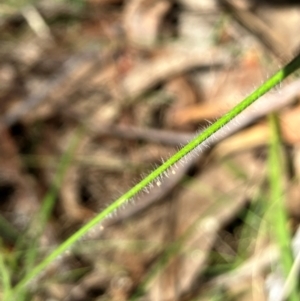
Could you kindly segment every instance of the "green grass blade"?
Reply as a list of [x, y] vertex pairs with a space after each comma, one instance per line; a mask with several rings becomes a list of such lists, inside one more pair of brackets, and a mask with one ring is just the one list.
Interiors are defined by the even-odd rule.
[[6, 300], [7, 296], [11, 293], [11, 279], [9, 269], [6, 265], [5, 262], [4, 255], [1, 251], [0, 254], [0, 271], [1, 287], [3, 292], [2, 295], [3, 300]]
[[[82, 136], [81, 129], [74, 134], [71, 140], [67, 151], [63, 155], [58, 165], [58, 169], [55, 175], [55, 177], [49, 191], [44, 198], [41, 209], [33, 220], [29, 227], [29, 232], [34, 231], [32, 239], [31, 237], [30, 248], [26, 254], [25, 263], [25, 275], [28, 275], [34, 267], [38, 253], [38, 241], [44, 230], [47, 222], [55, 204], [56, 199], [59, 189], [60, 188], [65, 174], [74, 156], [74, 153]], [[16, 248], [21, 250], [25, 247], [28, 247], [28, 236], [24, 236], [17, 244]], [[20, 292], [26, 287], [21, 287], [18, 293], [18, 300], [26, 294]], [[8, 299], [2, 299], [5, 300], [10, 300]]]
[[87, 232], [106, 218], [113, 212], [121, 206], [130, 200], [142, 190], [151, 184], [160, 186], [161, 176], [167, 172], [171, 172], [174, 165], [190, 153], [214, 134], [236, 117], [259, 98], [278, 84], [288, 76], [300, 67], [300, 54], [283, 68], [275, 74], [256, 90], [230, 111], [201, 133], [159, 167], [152, 172], [141, 181], [115, 201], [109, 206], [71, 236], [59, 246], [16, 285], [15, 290], [17, 292], [21, 288], [25, 286], [34, 278], [38, 275], [53, 261], [62, 254], [71, 248], [74, 243], [84, 236]]
[[[290, 273], [294, 263], [294, 260], [292, 250], [292, 243], [291, 236], [288, 224], [288, 218], [285, 205], [284, 198], [283, 175], [285, 174], [284, 167], [283, 153], [281, 146], [278, 118], [275, 114], [270, 114], [271, 136], [271, 141], [269, 153], [269, 171], [270, 193], [270, 221], [276, 242], [279, 248], [280, 256], [280, 264], [284, 274], [284, 278], [287, 279]], [[288, 300], [293, 301], [299, 300], [299, 293], [297, 290], [296, 280], [293, 276], [288, 284], [289, 290], [289, 296]]]

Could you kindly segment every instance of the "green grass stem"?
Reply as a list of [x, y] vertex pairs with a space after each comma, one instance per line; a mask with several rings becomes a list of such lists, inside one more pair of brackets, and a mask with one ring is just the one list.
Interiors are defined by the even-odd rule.
[[16, 293], [36, 277], [53, 261], [71, 248], [73, 244], [79, 240], [84, 236], [95, 226], [100, 224], [107, 217], [121, 206], [130, 200], [149, 185], [161, 185], [160, 180], [163, 174], [171, 170], [174, 165], [190, 153], [196, 148], [202, 144], [210, 137], [231, 121], [259, 98], [278, 84], [300, 67], [300, 54], [283, 68], [276, 73], [251, 94], [247, 97], [230, 111], [194, 138], [186, 145], [160, 166], [143, 179], [126, 193], [116, 200], [109, 206], [67, 239], [53, 251], [33, 269], [15, 286], [14, 290]]
[[[3, 292], [2, 299], [5, 300], [7, 299], [8, 301], [7, 297], [11, 292], [12, 291], [11, 282], [11, 278], [10, 271], [5, 262], [5, 257], [1, 250], [0, 255], [0, 279], [1, 279], [0, 283], [1, 283], [3, 288]], [[1, 247], [2, 247], [2, 243], [0, 246]], [[1, 298], [1, 293], [0, 296]]]
[[[269, 171], [270, 193], [270, 212], [269, 214], [272, 233], [274, 234], [275, 242], [278, 246], [280, 255], [280, 265], [282, 269], [284, 279], [287, 279], [290, 273], [294, 263], [292, 248], [292, 242], [291, 235], [288, 223], [288, 218], [284, 198], [283, 176], [285, 174], [283, 151], [281, 145], [279, 126], [277, 115], [270, 113], [271, 139], [269, 154]], [[295, 277], [290, 277], [289, 281], [286, 285], [287, 291], [285, 292], [283, 287], [283, 293], [288, 295], [288, 301], [295, 301], [299, 300], [299, 293], [297, 289], [297, 282]], [[282, 296], [282, 301], [286, 297]]]

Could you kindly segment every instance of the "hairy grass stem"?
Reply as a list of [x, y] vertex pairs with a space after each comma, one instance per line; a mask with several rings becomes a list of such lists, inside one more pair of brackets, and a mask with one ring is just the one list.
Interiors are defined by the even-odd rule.
[[52, 262], [70, 249], [73, 244], [78, 241], [90, 231], [93, 227], [97, 226], [101, 227], [101, 222], [115, 211], [121, 206], [133, 199], [137, 194], [147, 187], [154, 186], [152, 185], [161, 186], [163, 179], [163, 175], [170, 174], [176, 172], [175, 165], [182, 160], [188, 160], [190, 154], [194, 151], [199, 151], [201, 147], [205, 148], [209, 146], [209, 138], [213, 138], [213, 135], [217, 133], [222, 128], [235, 118], [258, 99], [281, 82], [288, 76], [300, 67], [300, 54], [293, 59], [293, 60], [267, 80], [257, 89], [231, 110], [211, 125], [205, 130], [199, 134], [170, 158], [144, 178], [132, 188], [116, 200], [109, 206], [101, 212], [72, 235], [54, 250], [43, 260], [30, 271], [24, 277], [13, 289], [13, 293], [16, 294], [25, 287], [28, 283], [34, 279]]

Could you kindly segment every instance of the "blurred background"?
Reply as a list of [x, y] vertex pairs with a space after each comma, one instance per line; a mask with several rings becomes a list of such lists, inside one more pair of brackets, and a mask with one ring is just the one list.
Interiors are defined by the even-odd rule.
[[[300, 51], [300, 1], [202, 0], [60, 0], [53, 1], [7, 0], [0, 2], [0, 231], [1, 275], [8, 275], [10, 285], [14, 285], [52, 250], [176, 151], [200, 131], [225, 113]], [[267, 218], [270, 211], [269, 155], [268, 146], [271, 132], [267, 115], [275, 109], [278, 115], [283, 162], [280, 166], [286, 222], [295, 243], [300, 215], [300, 108], [299, 104], [300, 82], [294, 75], [264, 98], [267, 104], [254, 110], [222, 135], [196, 157], [178, 164], [175, 175], [160, 178], [161, 185], [146, 190], [88, 234], [66, 254], [49, 266], [22, 295], [19, 300], [119, 300], [277, 300], [284, 283], [278, 262], [278, 250], [268, 230], [276, 220]], [[1, 281], [0, 296], [5, 296], [5, 281]]]

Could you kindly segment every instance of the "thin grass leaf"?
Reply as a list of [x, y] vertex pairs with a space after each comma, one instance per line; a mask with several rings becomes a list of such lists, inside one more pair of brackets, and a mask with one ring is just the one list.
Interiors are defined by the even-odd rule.
[[235, 118], [258, 99], [282, 81], [289, 75], [297, 70], [300, 66], [300, 53], [287, 65], [276, 73], [256, 90], [230, 111], [205, 130], [198, 135], [185, 146], [131, 189], [116, 200], [109, 206], [81, 228], [60, 245], [39, 264], [33, 269], [18, 283], [14, 289], [15, 294], [24, 287], [44, 270], [48, 265], [62, 254], [70, 249], [75, 242], [79, 240], [91, 230], [95, 226], [101, 226], [100, 223], [120, 207], [132, 199], [137, 194], [150, 185], [161, 186], [161, 178], [165, 173], [172, 172], [172, 168], [179, 161], [185, 158], [193, 151], [201, 146], [206, 147], [208, 139]]
[[[269, 171], [270, 193], [270, 211], [269, 213], [270, 221], [276, 242], [279, 248], [280, 256], [280, 262], [284, 275], [283, 275], [286, 280], [293, 266], [294, 260], [292, 250], [292, 241], [290, 231], [288, 225], [288, 220], [284, 198], [283, 176], [285, 173], [284, 168], [283, 151], [281, 147], [280, 134], [279, 130], [278, 119], [275, 114], [271, 114], [269, 119], [271, 128], [271, 140], [269, 152]], [[288, 296], [289, 294], [288, 300], [294, 301], [299, 300], [299, 292], [298, 292], [295, 278], [291, 278], [288, 284], [289, 289]], [[277, 300], [284, 300], [284, 295], [280, 298]], [[283, 295], [287, 293], [283, 289]]]

